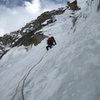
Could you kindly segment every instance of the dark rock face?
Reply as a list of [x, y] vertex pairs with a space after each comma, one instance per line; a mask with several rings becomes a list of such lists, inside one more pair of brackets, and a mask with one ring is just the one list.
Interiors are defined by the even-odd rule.
[[2, 37], [0, 37], [0, 60], [2, 58], [5, 53], [6, 55], [6, 52], [9, 51], [5, 49], [7, 48], [3, 45], [2, 41]]
[[6, 36], [5, 34], [2, 38], [2, 42], [4, 45], [8, 45], [11, 46], [13, 41], [13, 40], [12, 36], [6, 34]]
[[33, 43], [35, 46], [39, 44], [42, 40], [44, 40], [47, 36], [41, 33], [42, 32], [38, 32], [34, 35], [33, 39]]
[[97, 11], [100, 11], [100, 0], [99, 1], [99, 3], [97, 7]]
[[68, 0], [67, 4], [69, 9], [72, 10], [80, 10], [80, 9], [77, 5], [77, 0], [74, 1], [70, 3]]

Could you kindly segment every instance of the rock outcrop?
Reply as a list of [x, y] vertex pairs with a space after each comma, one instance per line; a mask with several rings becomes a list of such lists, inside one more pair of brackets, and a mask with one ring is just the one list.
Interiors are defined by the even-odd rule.
[[68, 0], [67, 5], [69, 6], [67, 6], [69, 9], [74, 11], [75, 10], [80, 10], [82, 8], [79, 8], [77, 4], [77, 0], [74, 1], [70, 3]]

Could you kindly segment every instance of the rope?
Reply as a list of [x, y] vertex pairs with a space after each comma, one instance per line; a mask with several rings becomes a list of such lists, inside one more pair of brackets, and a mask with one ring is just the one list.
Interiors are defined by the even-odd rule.
[[[42, 60], [47, 52], [46, 52], [38, 62], [29, 70], [27, 74], [26, 73], [18, 83], [16, 88], [15, 91], [14, 95], [13, 95], [11, 100], [15, 100], [14, 99], [17, 93], [19, 87], [22, 81], [23, 81], [22, 88], [21, 92], [22, 90], [22, 99], [25, 100], [24, 97], [24, 85], [27, 78], [30, 73], [34, 67], [36, 67]], [[32, 63], [27, 66], [28, 68]]]
[[20, 84], [24, 78], [24, 77], [19, 81], [14, 94], [11, 100], [15, 100], [14, 99], [16, 95]]
[[24, 95], [24, 90], [25, 82], [27, 78], [32, 70], [34, 68], [42, 61], [46, 53], [42, 56], [42, 57], [39, 62], [36, 62], [38, 63], [34, 65], [28, 72], [26, 76], [23, 81], [22, 88], [21, 92], [22, 90], [22, 100], [25, 100]]

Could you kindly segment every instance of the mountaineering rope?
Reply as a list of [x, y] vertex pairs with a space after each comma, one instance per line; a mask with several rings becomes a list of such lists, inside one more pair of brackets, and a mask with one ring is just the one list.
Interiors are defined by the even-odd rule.
[[39, 62], [33, 66], [28, 72], [26, 76], [23, 81], [22, 88], [21, 92], [22, 90], [22, 100], [25, 100], [24, 95], [24, 90], [25, 82], [27, 78], [32, 70], [34, 68], [42, 61], [44, 57], [47, 52], [42, 56], [43, 57], [39, 60], [41, 61], [37, 61]]
[[[13, 95], [11, 100], [15, 100], [14, 99], [17, 93], [19, 86], [20, 85], [22, 81], [25, 77], [26, 73], [18, 83], [14, 94], [15, 95]], [[30, 65], [34, 62], [30, 63], [27, 67], [32, 66]]]
[[15, 100], [14, 99], [17, 93], [18, 89], [18, 88], [20, 84], [24, 78], [25, 76], [19, 81], [19, 82], [17, 86], [14, 94], [11, 100]]
[[[22, 89], [22, 99], [25, 100], [24, 98], [24, 94], [23, 90], [24, 92], [24, 87], [25, 81], [32, 70], [32, 69], [38, 65], [42, 60], [47, 52], [46, 52], [36, 64], [29, 70], [27, 74], [26, 73], [18, 83], [17, 88], [16, 86], [15, 92], [11, 100], [15, 100], [14, 99], [17, 93], [19, 86], [23, 80]], [[32, 64], [33, 63], [29, 64], [28, 66]]]

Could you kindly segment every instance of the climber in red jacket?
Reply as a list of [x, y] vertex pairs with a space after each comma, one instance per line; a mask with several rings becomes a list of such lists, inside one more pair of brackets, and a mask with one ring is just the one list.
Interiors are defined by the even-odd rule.
[[56, 42], [53, 36], [49, 37], [48, 37], [46, 49], [47, 49], [48, 52], [49, 48], [52, 48], [52, 46], [56, 45]]

